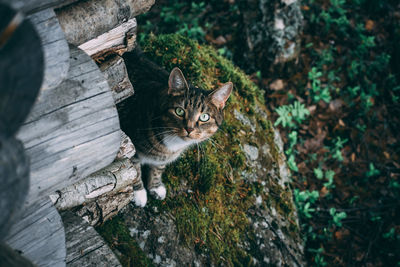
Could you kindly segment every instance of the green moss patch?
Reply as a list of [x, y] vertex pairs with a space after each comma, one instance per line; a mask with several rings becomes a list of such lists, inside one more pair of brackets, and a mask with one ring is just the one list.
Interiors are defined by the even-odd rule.
[[[167, 198], [162, 202], [150, 198], [148, 204], [149, 211], [156, 206], [159, 212], [166, 212], [173, 216], [182, 243], [204, 255], [215, 265], [242, 266], [250, 266], [254, 257], [262, 261], [265, 255], [259, 255], [255, 231], [249, 220], [249, 210], [259, 209], [268, 214], [278, 213], [274, 218], [285, 235], [297, 241], [298, 233], [295, 211], [290, 190], [281, 186], [278, 162], [283, 161], [275, 143], [274, 129], [266, 114], [263, 92], [239, 69], [228, 60], [218, 55], [214, 49], [208, 46], [203, 46], [181, 35], [149, 35], [141, 45], [146, 55], [168, 71], [176, 67], [180, 68], [190, 83], [210, 91], [230, 80], [234, 85], [234, 89], [225, 109], [225, 120], [217, 134], [211, 139], [188, 150], [179, 160], [168, 166], [163, 176], [163, 180], [168, 188]], [[120, 259], [123, 266], [129, 266], [135, 262], [139, 266], [148, 265], [149, 261], [129, 234], [128, 230], [119, 216], [97, 228], [100, 233], [112, 247], [121, 252]], [[257, 147], [259, 151], [257, 162], [251, 162], [243, 149], [245, 144]], [[245, 124], [235, 117], [235, 112], [245, 116], [250, 122]], [[262, 204], [256, 207], [256, 198], [262, 197]], [[247, 174], [254, 175], [256, 179], [250, 179]], [[248, 244], [244, 247], [244, 240]]]
[[116, 254], [122, 266], [153, 266], [152, 261], [145, 255], [136, 242], [134, 238], [129, 235], [129, 231], [123, 221], [121, 217], [118, 216], [106, 222], [101, 226], [97, 227], [96, 229], [99, 233], [115, 252], [116, 249], [119, 253]]
[[[261, 192], [259, 183], [252, 184], [241, 176], [244, 171], [250, 171], [246, 163], [246, 156], [242, 149], [243, 144], [252, 144], [260, 148], [265, 144], [269, 146], [271, 158], [266, 158], [262, 161], [267, 171], [272, 168], [277, 169], [278, 152], [274, 140], [274, 134], [272, 126], [265, 116], [255, 111], [264, 110], [264, 103], [263, 92], [240, 70], [228, 60], [218, 55], [214, 49], [208, 46], [203, 46], [194, 41], [179, 35], [162, 35], [158, 36], [150, 35], [142, 44], [142, 48], [148, 57], [169, 71], [176, 66], [180, 68], [191, 83], [209, 90], [213, 89], [228, 81], [234, 82], [234, 90], [225, 109], [225, 121], [219, 132], [210, 140], [186, 152], [184, 156], [176, 162], [168, 167], [163, 178], [168, 187], [169, 195], [161, 206], [173, 214], [176, 219], [176, 224], [183, 241], [190, 246], [194, 246], [199, 251], [211, 256], [213, 263], [248, 265], [251, 255], [237, 245], [251, 235], [249, 223], [246, 213], [255, 204], [255, 194]], [[270, 179], [281, 199], [273, 199], [267, 194], [262, 195], [267, 205], [273, 204], [276, 210], [285, 217], [292, 217], [295, 222], [294, 209], [291, 197], [291, 193], [281, 188], [277, 188], [277, 182]], [[256, 133], [251, 132], [249, 127], [242, 124], [234, 115], [234, 109], [248, 117], [256, 126]], [[179, 192], [182, 183], [186, 184], [189, 189], [184, 192]]]

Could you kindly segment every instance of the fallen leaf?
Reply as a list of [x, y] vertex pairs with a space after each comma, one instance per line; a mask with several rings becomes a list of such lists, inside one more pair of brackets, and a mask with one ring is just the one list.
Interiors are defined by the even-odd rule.
[[329, 191], [325, 186], [321, 188], [320, 192], [320, 196], [323, 197], [325, 197], [328, 193], [329, 195]]
[[282, 90], [284, 88], [284, 84], [282, 79], [278, 79], [274, 81], [269, 85], [269, 88], [272, 90], [278, 91], [276, 90]]
[[218, 46], [222, 46], [222, 45], [226, 44], [227, 41], [225, 37], [221, 35], [219, 36], [214, 40], [212, 40], [212, 44], [213, 43]]
[[372, 31], [375, 25], [375, 22], [372, 20], [367, 20], [365, 24], [365, 29], [368, 31]]

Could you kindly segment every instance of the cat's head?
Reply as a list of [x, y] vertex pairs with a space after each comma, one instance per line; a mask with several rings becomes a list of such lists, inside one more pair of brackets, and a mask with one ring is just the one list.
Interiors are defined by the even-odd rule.
[[225, 83], [220, 87], [212, 91], [207, 91], [197, 87], [189, 86], [179, 68], [174, 68], [171, 72], [169, 76], [167, 96], [168, 100], [166, 107], [167, 112], [163, 118], [164, 126], [171, 130], [168, 134], [170, 138], [176, 137], [189, 143], [195, 143], [203, 141], [207, 139], [216, 133], [223, 120], [223, 108], [231, 93], [233, 86], [231, 82]]

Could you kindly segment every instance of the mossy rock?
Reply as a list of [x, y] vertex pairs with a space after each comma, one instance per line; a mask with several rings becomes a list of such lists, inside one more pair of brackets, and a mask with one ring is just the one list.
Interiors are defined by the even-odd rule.
[[[302, 264], [302, 244], [299, 234], [296, 210], [292, 200], [292, 194], [289, 188], [288, 172], [286, 167], [279, 136], [268, 119], [262, 91], [239, 69], [209, 46], [203, 46], [194, 41], [179, 35], [151, 35], [142, 43], [142, 48], [147, 56], [168, 71], [177, 66], [182, 70], [187, 80], [193, 84], [210, 90], [228, 81], [234, 82], [234, 90], [225, 109], [225, 120], [220, 130], [212, 139], [190, 149], [177, 161], [169, 166], [163, 176], [163, 180], [167, 186], [168, 195], [165, 201], [151, 200], [143, 211], [132, 206], [122, 215], [128, 227], [136, 229], [135, 236], [139, 242], [147, 242], [142, 247], [153, 259], [155, 263], [167, 263], [173, 261], [178, 264], [213, 263], [219, 265], [245, 265], [286, 264], [290, 266]], [[158, 245], [146, 240], [159, 240], [140, 236], [149, 228], [150, 234], [161, 235], [157, 225], [166, 214], [172, 218], [173, 226], [179, 237], [179, 246], [192, 249], [196, 255], [191, 259], [175, 259], [167, 253], [160, 252], [158, 246], [168, 246], [168, 241]]]

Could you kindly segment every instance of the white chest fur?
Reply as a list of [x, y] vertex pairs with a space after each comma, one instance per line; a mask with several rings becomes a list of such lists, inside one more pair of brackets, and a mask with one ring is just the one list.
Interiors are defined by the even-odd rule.
[[169, 150], [172, 152], [177, 152], [183, 150], [191, 145], [195, 143], [195, 141], [186, 141], [176, 136], [166, 136], [163, 141], [164, 144], [167, 148]]

